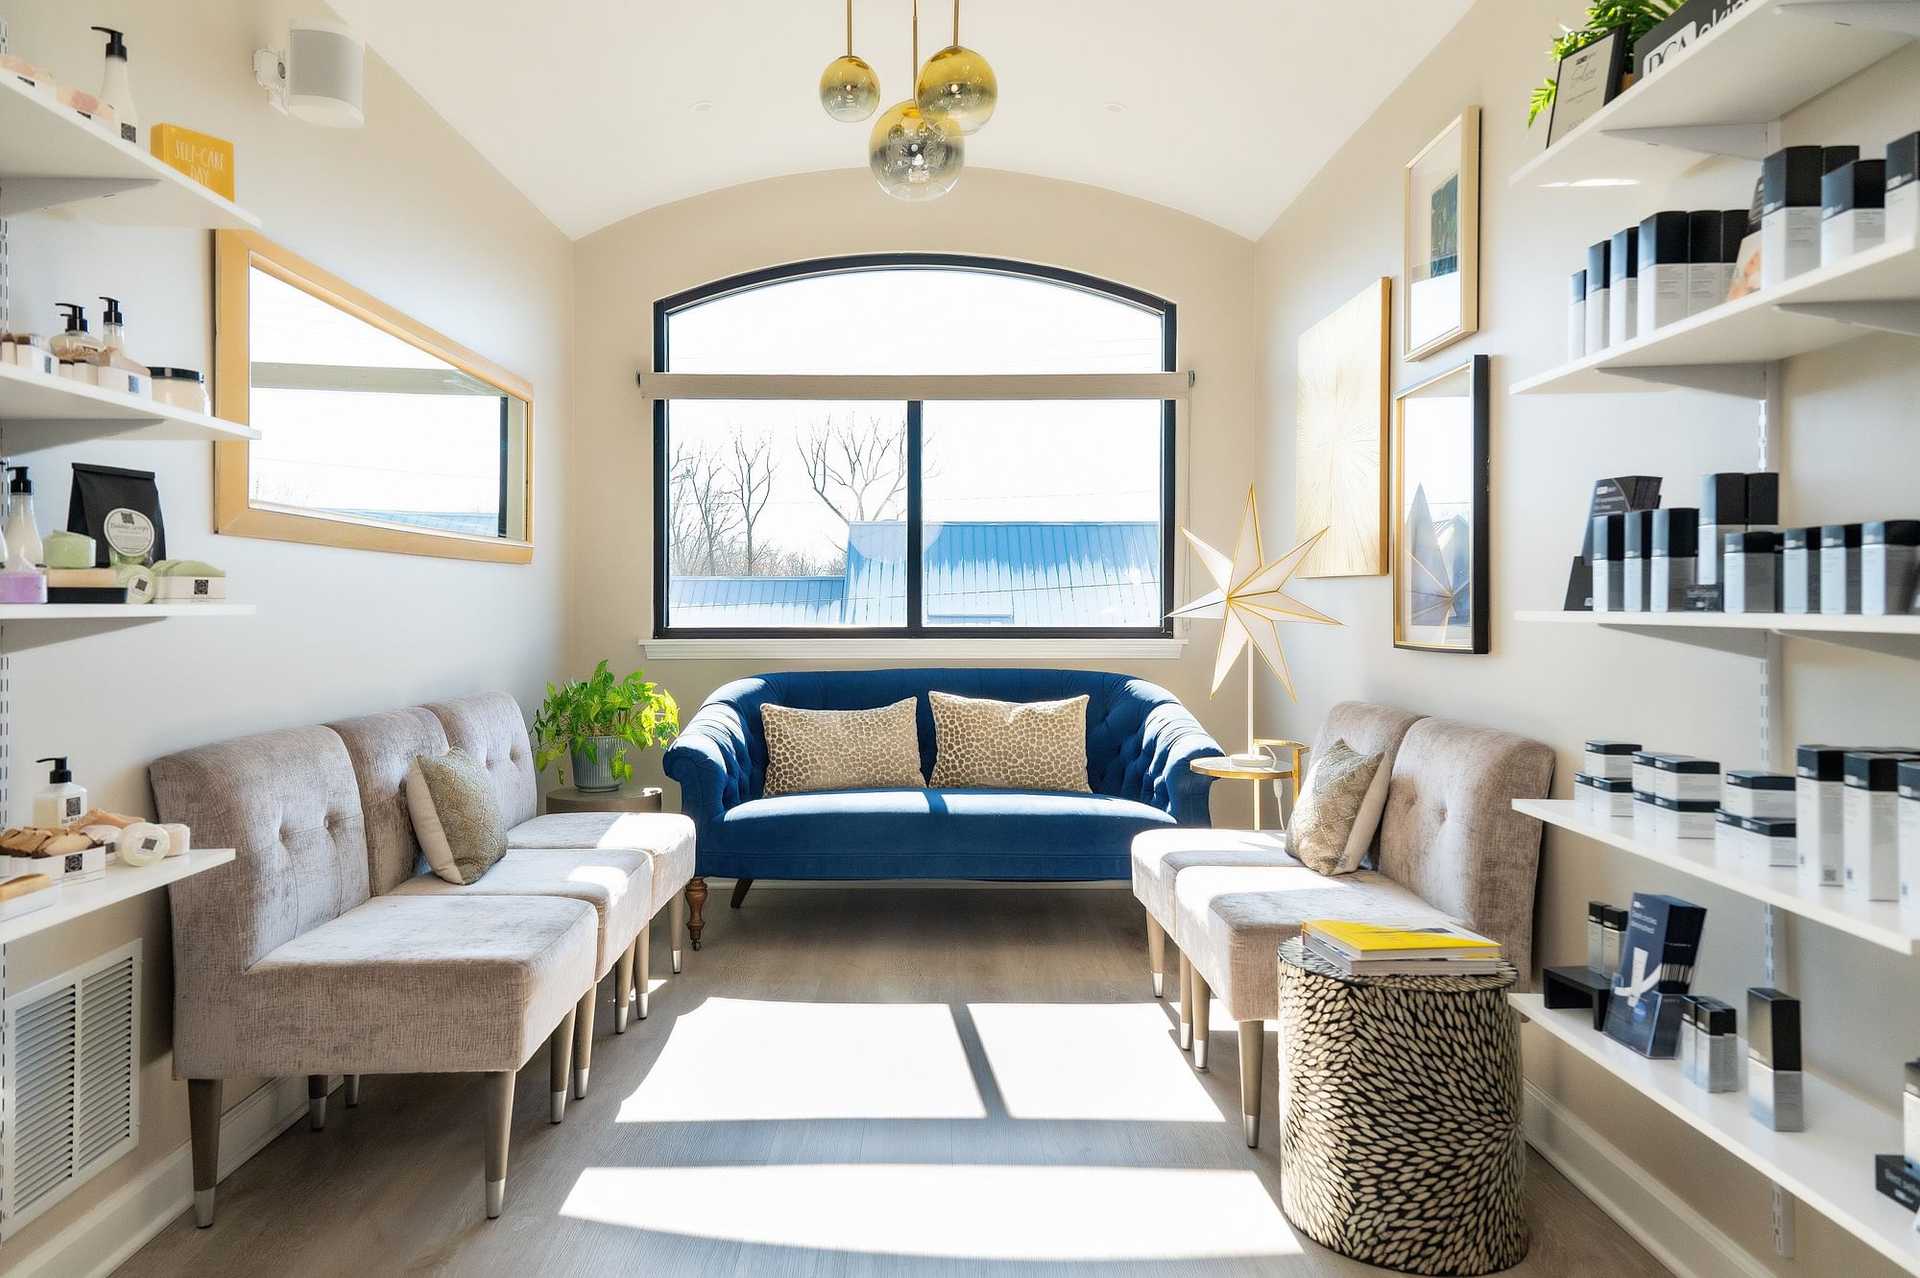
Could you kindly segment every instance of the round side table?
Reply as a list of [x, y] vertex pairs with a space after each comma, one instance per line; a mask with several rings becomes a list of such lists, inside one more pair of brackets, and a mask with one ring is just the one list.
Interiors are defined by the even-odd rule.
[[1505, 991], [1518, 980], [1513, 968], [1491, 976], [1345, 977], [1295, 939], [1279, 949], [1280, 1024], [1287, 1093], [1281, 1133], [1282, 1210], [1306, 1236], [1342, 1255], [1391, 1269], [1425, 1275], [1480, 1275], [1511, 1267], [1525, 1258], [1530, 1241], [1523, 1210], [1524, 1169], [1518, 1031]]
[[1237, 763], [1227, 755], [1197, 757], [1188, 763], [1192, 771], [1217, 779], [1250, 781], [1255, 783], [1254, 798], [1253, 829], [1257, 831], [1261, 829], [1261, 793], [1265, 785], [1296, 775], [1291, 767], [1281, 764], [1248, 766]]
[[590, 812], [659, 812], [663, 810], [663, 790], [659, 787], [629, 785], [613, 791], [584, 792], [572, 787], [557, 789], [546, 795], [546, 810], [548, 814]]

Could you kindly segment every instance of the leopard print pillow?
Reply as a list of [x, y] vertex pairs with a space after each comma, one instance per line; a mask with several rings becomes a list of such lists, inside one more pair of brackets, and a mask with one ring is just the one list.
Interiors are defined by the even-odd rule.
[[841, 711], [801, 709], [763, 703], [761, 713], [768, 760], [763, 794], [767, 797], [803, 792], [875, 788], [924, 788], [916, 726], [916, 700], [911, 696], [891, 705], [867, 710]]
[[969, 698], [936, 691], [929, 693], [936, 734], [935, 766], [931, 784], [935, 788], [1006, 788], [1090, 793], [1086, 744], [1087, 694], [1065, 700], [1021, 703]]

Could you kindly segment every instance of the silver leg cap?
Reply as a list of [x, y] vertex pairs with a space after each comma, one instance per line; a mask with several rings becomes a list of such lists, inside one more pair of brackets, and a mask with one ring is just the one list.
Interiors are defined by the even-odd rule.
[[623, 1000], [615, 1007], [615, 1034], [622, 1034], [626, 1033], [629, 1014], [629, 1006]]
[[1208, 1044], [1205, 1038], [1195, 1040], [1193, 1046], [1194, 1068], [1198, 1071], [1205, 1071], [1207, 1067], [1207, 1050]]
[[500, 1216], [503, 1205], [506, 1181], [504, 1177], [498, 1180], [486, 1182], [486, 1217], [491, 1220]]
[[682, 951], [678, 948], [673, 948], [671, 952], [671, 969], [673, 973], [677, 974], [681, 972], [682, 968]]
[[1259, 1124], [1259, 1115], [1245, 1114], [1243, 1118], [1244, 1132], [1247, 1148], [1257, 1148], [1258, 1144]]
[[574, 1073], [574, 1098], [581, 1101], [587, 1096], [590, 1070], [586, 1068], [575, 1068]]
[[1179, 1045], [1182, 1050], [1191, 1050], [1193, 1043], [1192, 1029], [1190, 1024], [1183, 1022], [1179, 1028]]
[[563, 1122], [568, 1095], [568, 1091], [564, 1088], [550, 1092], [551, 1104], [550, 1121], [554, 1124], [559, 1124]]
[[317, 1132], [323, 1130], [325, 1125], [327, 1103], [325, 1097], [309, 1099], [310, 1130]]
[[1152, 984], [1153, 996], [1157, 999], [1164, 997], [1164, 974], [1160, 972], [1153, 972], [1152, 977]]
[[197, 1228], [208, 1228], [214, 1223], [216, 1190], [212, 1188], [196, 1190], [193, 1196], [193, 1208]]
[[344, 1100], [346, 1108], [357, 1108], [360, 1102], [360, 1075], [352, 1075], [347, 1078], [344, 1087]]

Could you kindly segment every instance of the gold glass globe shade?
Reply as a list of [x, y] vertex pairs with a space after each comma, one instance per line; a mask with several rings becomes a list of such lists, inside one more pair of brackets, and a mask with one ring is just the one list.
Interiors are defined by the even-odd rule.
[[945, 121], [962, 134], [973, 134], [990, 120], [997, 104], [997, 77], [984, 57], [970, 49], [955, 44], [935, 53], [920, 71], [916, 86], [916, 100], [922, 111], [931, 117]]
[[953, 188], [964, 164], [964, 140], [948, 125], [925, 116], [914, 101], [903, 101], [888, 109], [876, 122], [869, 139], [870, 168], [883, 190], [893, 197], [909, 202], [936, 199]]
[[823, 71], [819, 86], [820, 103], [832, 119], [845, 123], [861, 122], [874, 114], [880, 99], [880, 87], [877, 75], [866, 61], [851, 53], [837, 58]]

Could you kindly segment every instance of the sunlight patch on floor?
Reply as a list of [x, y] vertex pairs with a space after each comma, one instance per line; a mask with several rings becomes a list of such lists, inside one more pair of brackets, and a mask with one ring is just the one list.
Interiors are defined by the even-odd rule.
[[1168, 1016], [1159, 1003], [1047, 1004], [975, 1003], [967, 1005], [1009, 1116], [1015, 1119], [1220, 1122], [1227, 1120], [1170, 1037]]
[[676, 1019], [669, 1037], [643, 1083], [620, 1105], [619, 1122], [676, 1122], [831, 1119], [982, 1119], [986, 1112], [947, 1004], [818, 1004], [711, 998]]
[[1065, 1166], [907, 1164], [625, 1168], [597, 1167], [583, 1170], [561, 1210], [568, 1217], [652, 1232], [835, 1252], [1004, 1261], [1103, 1262], [1293, 1255], [1301, 1246], [1253, 1171]]

